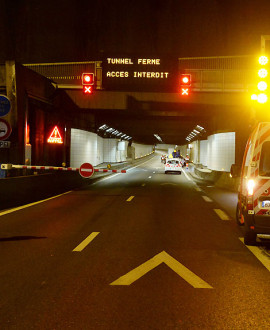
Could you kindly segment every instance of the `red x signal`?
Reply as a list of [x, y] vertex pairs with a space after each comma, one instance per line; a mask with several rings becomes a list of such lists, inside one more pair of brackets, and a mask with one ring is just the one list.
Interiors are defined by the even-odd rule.
[[182, 86], [181, 91], [181, 95], [189, 95], [189, 88], [183, 88]]
[[93, 90], [92, 92], [92, 86], [90, 85], [91, 86], [87, 85], [83, 85], [83, 93], [86, 94], [92, 94]]

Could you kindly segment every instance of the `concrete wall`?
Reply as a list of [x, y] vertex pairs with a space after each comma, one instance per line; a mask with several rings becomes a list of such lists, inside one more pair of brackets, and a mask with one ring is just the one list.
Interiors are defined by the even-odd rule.
[[[117, 139], [104, 139], [98, 136], [97, 134], [78, 129], [71, 128], [71, 139], [70, 162], [70, 167], [80, 167], [81, 164], [85, 162], [91, 163], [94, 166], [98, 165], [104, 162], [109, 163], [123, 162], [127, 160], [127, 155], [128, 141], [120, 141]], [[153, 151], [153, 145], [145, 145], [134, 143], [132, 145], [135, 149], [135, 158], [140, 158], [145, 156], [149, 154]]]
[[[220, 133], [209, 136], [207, 140], [197, 141], [192, 142], [190, 152], [191, 160], [196, 164], [201, 164], [207, 167], [212, 170], [217, 171], [222, 171], [229, 172], [231, 165], [235, 163], [235, 132], [229, 132], [225, 133]], [[181, 153], [185, 152], [189, 153], [188, 146], [181, 146]]]
[[132, 143], [132, 146], [135, 147], [135, 158], [140, 158], [145, 156], [149, 154], [153, 151], [153, 146], [151, 145], [145, 145], [134, 143]]
[[231, 164], [235, 163], [235, 132], [229, 132], [227, 133], [221, 133], [212, 135], [208, 137], [208, 153], [207, 168], [218, 171], [225, 171], [229, 172], [230, 170]]

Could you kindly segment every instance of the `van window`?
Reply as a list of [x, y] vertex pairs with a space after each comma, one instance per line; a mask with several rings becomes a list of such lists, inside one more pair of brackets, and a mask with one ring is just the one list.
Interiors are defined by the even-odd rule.
[[261, 154], [259, 168], [259, 175], [262, 176], [270, 176], [270, 141], [266, 141], [268, 142], [264, 142], [262, 146]]

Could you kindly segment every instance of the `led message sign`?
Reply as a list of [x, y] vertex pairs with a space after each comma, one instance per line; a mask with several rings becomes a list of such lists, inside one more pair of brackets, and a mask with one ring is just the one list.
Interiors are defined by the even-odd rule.
[[175, 72], [177, 69], [177, 65], [173, 66], [172, 61], [159, 58], [137, 57], [138, 58], [128, 57], [106, 57], [103, 61], [103, 85], [106, 90], [145, 91], [158, 91], [171, 92], [175, 91], [174, 86]]
[[53, 130], [50, 135], [50, 136], [47, 141], [49, 143], [53, 143], [62, 144], [63, 142], [63, 141], [58, 128], [56, 125]]

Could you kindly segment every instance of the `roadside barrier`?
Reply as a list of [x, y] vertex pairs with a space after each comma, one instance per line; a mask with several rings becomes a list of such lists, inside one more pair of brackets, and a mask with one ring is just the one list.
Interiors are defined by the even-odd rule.
[[[21, 169], [40, 170], [49, 170], [68, 171], [78, 171], [79, 173], [80, 168], [64, 167], [43, 166], [38, 166], [32, 165], [34, 166], [27, 165], [23, 165], [5, 164], [1, 164], [1, 168], [2, 170]], [[111, 173], [126, 173], [126, 170], [118, 170], [112, 169], [114, 170], [104, 169], [100, 169], [94, 168], [94, 172]]]

